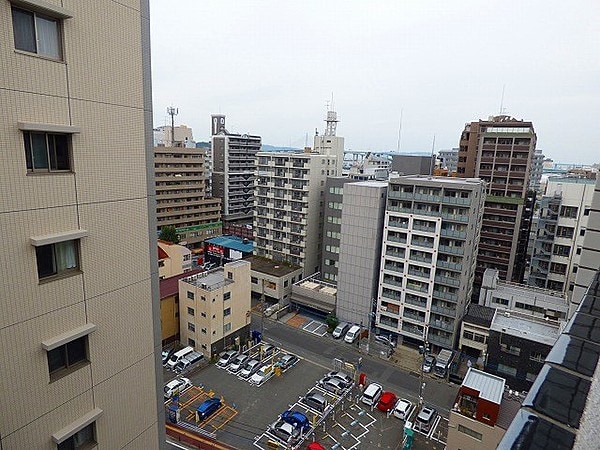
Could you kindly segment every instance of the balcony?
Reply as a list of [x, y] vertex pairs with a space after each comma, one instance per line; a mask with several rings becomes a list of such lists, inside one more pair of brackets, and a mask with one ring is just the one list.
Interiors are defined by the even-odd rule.
[[467, 233], [463, 231], [458, 231], [451, 229], [442, 228], [441, 231], [441, 236], [444, 237], [450, 237], [455, 238], [466, 239], [466, 237]]
[[400, 199], [405, 199], [412, 200], [414, 194], [411, 192], [406, 192], [390, 190], [388, 192], [388, 196], [389, 198]]
[[413, 276], [429, 279], [430, 275], [430, 273], [429, 271], [421, 270], [417, 270], [410, 268], [409, 267], [408, 273]]
[[397, 279], [398, 278], [388, 276], [384, 276], [383, 281], [384, 284], [393, 285], [393, 286], [402, 287], [402, 281]]
[[412, 208], [408, 208], [397, 206], [391, 206], [391, 205], [386, 208], [390, 211], [402, 213], [413, 213], [413, 209]]
[[441, 291], [438, 289], [434, 288], [433, 293], [433, 297], [448, 300], [455, 302], [458, 302], [458, 295], [455, 293], [453, 293], [445, 291]]
[[464, 248], [462, 247], [461, 247], [442, 245], [438, 246], [438, 251], [441, 253], [448, 253], [458, 255], [463, 255], [464, 253]]
[[404, 270], [404, 265], [388, 261], [386, 261], [386, 262], [383, 269], [402, 273]]
[[451, 270], [458, 271], [462, 272], [462, 265], [461, 263], [457, 263], [441, 260], [438, 259], [436, 263], [437, 267], [443, 268]]
[[403, 318], [413, 320], [422, 323], [424, 323], [425, 319], [425, 314], [421, 315], [416, 313], [410, 312], [409, 310], [405, 309], [403, 314]]
[[460, 205], [471, 205], [471, 199], [469, 198], [453, 197], [444, 196], [443, 198], [442, 196], [442, 202], [445, 203]]
[[417, 254], [415, 254], [411, 253], [409, 259], [412, 261], [421, 262], [429, 264], [433, 263], [432, 262], [432, 257], [430, 256], [424, 256]]
[[422, 231], [430, 233], [435, 233], [436, 229], [435, 226], [427, 226], [415, 224], [413, 224], [413, 229], [415, 230]]
[[401, 329], [402, 331], [413, 335], [417, 337], [418, 338], [423, 339], [424, 335], [424, 329], [415, 325], [406, 322], [402, 322], [402, 326]]
[[405, 304], [406, 304], [422, 308], [426, 309], [427, 305], [427, 301], [424, 299], [419, 298], [421, 297], [415, 297], [409, 294], [408, 293], [405, 297]]
[[453, 332], [454, 330], [454, 326], [453, 322], [441, 320], [435, 320], [431, 319], [429, 323], [429, 327], [433, 327], [446, 331]]
[[443, 337], [440, 335], [433, 333], [429, 333], [427, 338], [429, 343], [435, 344], [442, 347], [447, 348], [452, 348], [453, 344], [452, 339]]
[[406, 229], [408, 228], [408, 219], [405, 220], [407, 221], [402, 221], [390, 219], [388, 223], [389, 228], [390, 227]]
[[408, 289], [424, 293], [428, 293], [429, 287], [428, 285], [425, 285], [412, 282], [409, 280], [406, 285], [406, 289]]
[[468, 223], [469, 221], [469, 215], [463, 215], [446, 213], [442, 212], [443, 213], [439, 213], [439, 216], [445, 220], [455, 221]]
[[431, 312], [435, 312], [441, 314], [452, 317], [456, 317], [456, 310], [452, 308], [445, 307], [439, 306], [435, 304], [431, 304]]
[[414, 193], [414, 200], [417, 201], [423, 201], [436, 203], [440, 203], [442, 200], [442, 196], [438, 195], [430, 195], [426, 194]]
[[460, 285], [460, 280], [456, 278], [449, 277], [437, 275], [435, 277], [435, 281], [444, 284], [457, 287]]
[[425, 248], [433, 248], [434, 244], [434, 240], [416, 239], [413, 237], [411, 241], [411, 245], [417, 246]]
[[394, 235], [388, 234], [387, 240], [393, 242], [402, 244], [406, 244], [407, 243], [407, 239]]
[[405, 257], [405, 252], [403, 251], [398, 251], [390, 249], [387, 249], [386, 252], [386, 256], [387, 256], [404, 259]]

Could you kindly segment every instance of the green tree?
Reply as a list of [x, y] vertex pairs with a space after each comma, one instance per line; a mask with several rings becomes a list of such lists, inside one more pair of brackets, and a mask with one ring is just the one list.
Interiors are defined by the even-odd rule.
[[180, 243], [179, 235], [178, 235], [174, 226], [166, 226], [162, 227], [160, 232], [159, 239], [170, 242], [176, 244]]
[[339, 323], [339, 319], [336, 317], [334, 313], [331, 313], [327, 315], [326, 319], [326, 323], [328, 326], [328, 332], [331, 333], [336, 328]]

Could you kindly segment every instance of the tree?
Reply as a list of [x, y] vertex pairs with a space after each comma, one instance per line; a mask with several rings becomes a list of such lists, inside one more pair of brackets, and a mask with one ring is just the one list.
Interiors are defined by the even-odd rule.
[[177, 244], [180, 242], [179, 236], [176, 231], [176, 228], [173, 226], [165, 226], [163, 227], [162, 227], [160, 232], [159, 239], [162, 240]]
[[331, 333], [336, 328], [339, 323], [339, 319], [336, 317], [334, 313], [331, 313], [327, 315], [326, 319], [326, 323], [328, 326], [328, 332]]

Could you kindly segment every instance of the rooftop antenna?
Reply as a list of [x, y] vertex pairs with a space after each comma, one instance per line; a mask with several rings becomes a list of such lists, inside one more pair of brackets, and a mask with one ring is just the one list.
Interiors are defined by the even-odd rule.
[[436, 137], [434, 133], [433, 137], [431, 153], [430, 170], [430, 171], [429, 175], [432, 176], [433, 174], [434, 162], [434, 158], [435, 140]]
[[505, 109], [503, 105], [504, 104], [505, 88], [505, 84], [503, 84], [501, 99], [500, 107], [499, 111], [499, 115], [503, 115], [505, 111]]
[[171, 146], [174, 147], [175, 145], [175, 135], [174, 120], [174, 116], [178, 114], [178, 108], [173, 108], [175, 107], [171, 106], [167, 108], [167, 114], [171, 116]]
[[401, 152], [400, 151], [401, 135], [402, 124], [403, 114], [403, 109], [401, 109], [400, 117], [399, 122], [398, 132], [397, 145], [397, 153]]

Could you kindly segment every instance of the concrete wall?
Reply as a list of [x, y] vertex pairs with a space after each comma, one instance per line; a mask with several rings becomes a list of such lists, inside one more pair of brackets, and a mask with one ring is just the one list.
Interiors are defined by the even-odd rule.
[[[499, 427], [492, 427], [462, 415], [451, 410], [449, 421], [447, 447], [449, 449], [472, 450], [491, 449], [495, 449], [506, 431]], [[465, 433], [464, 427], [481, 435], [481, 439], [474, 437], [470, 434]]]
[[[159, 302], [152, 172], [151, 93], [149, 55], [149, 9], [147, 1], [130, 1], [127, 5], [105, 0], [90, 2], [48, 0], [51, 5], [68, 9], [73, 17], [63, 21], [63, 61], [59, 62], [14, 50], [10, 2], [0, 2], [0, 87], [3, 105], [0, 123], [0, 142], [7, 151], [1, 153], [0, 226], [9, 238], [4, 245], [0, 299], [0, 358], [7, 363], [0, 366], [0, 405], [15, 405], [0, 410], [0, 446], [4, 449], [57, 449], [50, 436], [96, 408], [104, 411], [95, 422], [98, 448], [157, 448], [164, 439], [162, 409], [158, 409], [156, 351], [160, 350]], [[78, 127], [80, 132], [72, 135], [72, 170], [64, 173], [27, 174], [22, 134], [17, 122]], [[80, 271], [61, 278], [40, 282], [36, 268], [36, 254], [29, 238], [81, 229], [88, 232], [80, 241]], [[88, 336], [88, 363], [58, 379], [50, 379], [47, 354], [41, 343], [86, 324], [95, 324], [97, 329]], [[125, 408], [121, 400], [128, 398]]]

